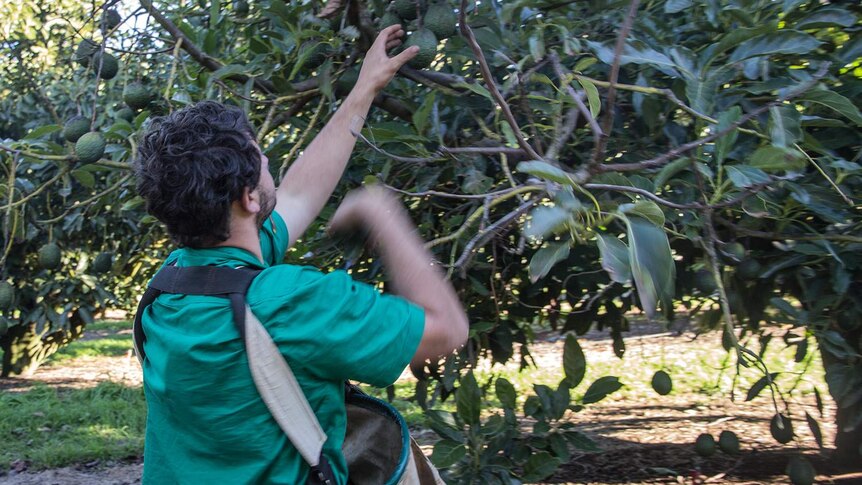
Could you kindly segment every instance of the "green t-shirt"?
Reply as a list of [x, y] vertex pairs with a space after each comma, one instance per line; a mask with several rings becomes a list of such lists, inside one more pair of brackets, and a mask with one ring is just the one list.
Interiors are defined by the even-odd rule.
[[[229, 299], [218, 297], [162, 294], [141, 316], [145, 335], [144, 387], [148, 406], [143, 481], [149, 484], [187, 483], [191, 484], [304, 483], [309, 469], [270, 414], [252, 382], [244, 347], [232, 320]], [[205, 265], [264, 268], [251, 284], [246, 301], [283, 353], [328, 438], [323, 448], [341, 485], [347, 482], [347, 469], [341, 450], [346, 428], [343, 382], [348, 379], [383, 387], [394, 382], [414, 355], [424, 330], [424, 310], [401, 298], [382, 294], [372, 286], [353, 281], [346, 272], [336, 271], [326, 274], [310, 267], [280, 264], [288, 244], [287, 227], [275, 212], [260, 232], [264, 264], [248, 251], [231, 247], [174, 250], [166, 261], [181, 267]]]

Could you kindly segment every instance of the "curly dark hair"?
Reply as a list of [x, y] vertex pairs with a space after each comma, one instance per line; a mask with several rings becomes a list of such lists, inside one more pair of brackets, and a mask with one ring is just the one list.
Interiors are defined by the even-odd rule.
[[229, 238], [230, 205], [240, 198], [245, 188], [255, 189], [260, 181], [261, 159], [255, 144], [253, 130], [244, 112], [239, 108], [212, 101], [203, 101], [165, 116], [154, 118], [146, 132], [141, 138], [134, 164], [138, 193], [145, 199], [148, 212], [165, 224], [171, 237], [181, 247], [208, 247]]

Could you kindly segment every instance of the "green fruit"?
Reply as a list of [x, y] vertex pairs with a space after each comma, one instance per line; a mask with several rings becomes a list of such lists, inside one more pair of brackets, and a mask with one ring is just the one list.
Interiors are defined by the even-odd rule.
[[113, 9], [108, 9], [103, 12], [101, 23], [104, 30], [110, 31], [119, 26], [122, 21], [121, 17], [117, 10]]
[[409, 21], [417, 18], [417, 8], [418, 0], [393, 0], [392, 7], [395, 13], [402, 19]]
[[130, 108], [125, 106], [116, 111], [116, 118], [122, 119], [130, 123], [132, 123], [134, 119], [135, 115], [134, 111]]
[[[106, 80], [110, 80], [116, 76], [119, 70], [119, 64], [116, 58], [112, 55], [108, 53], [96, 53], [93, 57], [93, 70], [99, 73], [99, 77]], [[101, 64], [101, 70], [99, 69]]]
[[663, 370], [658, 370], [654, 375], [652, 379], [652, 386], [655, 391], [660, 395], [666, 395], [670, 393], [672, 389], [672, 381], [670, 376]]
[[42, 246], [38, 251], [38, 261], [40, 266], [45, 269], [55, 269], [61, 265], [61, 251], [59, 247], [56, 243], [49, 243]]
[[420, 48], [419, 53], [408, 62], [410, 66], [418, 69], [422, 69], [429, 66], [436, 56], [438, 43], [437, 39], [433, 32], [424, 28], [412, 33], [404, 44], [404, 50], [414, 45]]
[[703, 433], [698, 436], [696, 440], [695, 446], [695, 450], [699, 456], [707, 457], [714, 454], [716, 450], [716, 444], [713, 436], [709, 434]]
[[816, 472], [812, 465], [804, 457], [792, 457], [787, 465], [786, 472], [790, 480], [793, 485], [811, 485], [814, 483]]
[[711, 271], [707, 270], [700, 270], [695, 273], [694, 282], [695, 287], [704, 295], [712, 295], [718, 288], [714, 277]]
[[73, 143], [90, 130], [90, 120], [82, 116], [73, 116], [66, 121], [62, 130], [63, 136], [66, 140]]
[[247, 1], [243, 0], [236, 0], [233, 5], [233, 9], [237, 16], [244, 17], [249, 13], [249, 5]]
[[14, 287], [6, 281], [2, 281], [0, 284], [0, 310], [5, 310], [12, 306], [14, 299]]
[[389, 11], [387, 11], [379, 20], [379, 29], [382, 30], [392, 25], [399, 24], [401, 23], [401, 19], [395, 14]]
[[751, 258], [747, 258], [742, 261], [739, 264], [736, 268], [736, 274], [740, 277], [747, 280], [752, 280], [757, 278], [760, 276], [762, 268], [760, 264], [757, 260]]
[[81, 136], [76, 143], [75, 150], [79, 161], [84, 164], [96, 162], [103, 156], [106, 145], [106, 141], [100, 132], [96, 131], [92, 131]]
[[430, 6], [423, 19], [425, 27], [434, 33], [438, 40], [448, 38], [456, 33], [457, 16], [451, 6], [444, 2], [435, 2]]
[[310, 43], [302, 46], [301, 49], [302, 53], [306, 54], [305, 61], [303, 66], [312, 69], [319, 67], [327, 58], [332, 52], [332, 48], [329, 44], [323, 43], [318, 43], [313, 45]]
[[725, 430], [720, 433], [718, 444], [719, 448], [725, 453], [731, 455], [735, 455], [739, 453], [740, 449], [740, 443], [737, 436], [733, 431]]
[[3, 336], [8, 330], [9, 326], [5, 318], [0, 318], [0, 336]]
[[93, 55], [98, 51], [100, 46], [92, 40], [84, 39], [77, 46], [74, 56], [74, 60], [84, 67], [88, 67], [90, 65]]
[[789, 443], [792, 439], [794, 434], [790, 418], [780, 413], [773, 415], [770, 424], [770, 431], [774, 439], [780, 443], [783, 444]]
[[152, 100], [152, 96], [145, 86], [139, 82], [131, 82], [123, 89], [123, 100], [129, 107], [135, 110], [138, 110], [146, 108]]
[[108, 252], [103, 252], [98, 254], [94, 260], [93, 265], [93, 272], [96, 274], [101, 274], [110, 271], [112, 264], [112, 254]]
[[725, 244], [721, 249], [721, 252], [724, 257], [725, 262], [728, 264], [735, 265], [742, 261], [746, 256], [746, 250], [742, 244], [737, 242]]

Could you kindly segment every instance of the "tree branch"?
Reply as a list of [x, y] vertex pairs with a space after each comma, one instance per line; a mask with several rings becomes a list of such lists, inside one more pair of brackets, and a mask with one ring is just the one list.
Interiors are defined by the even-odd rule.
[[637, 171], [661, 166], [682, 154], [714, 140], [736, 129], [741, 125], [767, 111], [771, 108], [782, 104], [787, 101], [800, 95], [812, 88], [828, 71], [829, 63], [824, 63], [821, 67], [812, 77], [798, 88], [777, 99], [758, 108], [743, 116], [738, 120], [725, 128], [707, 136], [682, 145], [664, 154], [652, 159], [635, 163], [601, 164], [596, 167], [597, 172], [622, 172]]
[[615, 86], [617, 83], [622, 53], [626, 39], [631, 29], [640, 0], [632, 0], [628, 12], [618, 36], [615, 48], [614, 57], [610, 75], [610, 85], [607, 97], [607, 104], [602, 126], [602, 131], [596, 144], [593, 156], [590, 164], [594, 167], [601, 163], [603, 157], [606, 149], [607, 141], [613, 126], [614, 108], [616, 93]]
[[454, 267], [462, 269], [462, 278], [466, 269], [463, 265], [467, 264], [472, 257], [474, 248], [483, 245], [500, 230], [505, 228], [532, 207], [539, 202], [539, 199], [533, 199], [524, 202], [514, 210], [479, 232], [466, 244], [458, 260], [454, 263]]
[[846, 234], [827, 234], [805, 235], [800, 235], [772, 232], [759, 231], [746, 228], [737, 225], [732, 222], [718, 216], [714, 216], [715, 221], [742, 235], [778, 241], [788, 240], [803, 241], [817, 241], [824, 240], [853, 243], [862, 243], [862, 237]]
[[[216, 71], [224, 66], [219, 61], [211, 57], [194, 44], [173, 22], [162, 14], [159, 10], [155, 8], [151, 0], [140, 0], [141, 4], [154, 19], [177, 41], [182, 40], [182, 46], [184, 50], [202, 66], [211, 71]], [[262, 79], [254, 78], [254, 84], [257, 89], [265, 93], [273, 93], [277, 91], [272, 81]], [[250, 77], [239, 73], [226, 78], [242, 83], [246, 82]]]
[[570, 96], [574, 99], [576, 105], [588, 122], [596, 140], [600, 139], [604, 133], [602, 129], [589, 110], [584, 104], [580, 94], [575, 92], [574, 88], [571, 86], [569, 76], [565, 73], [556, 53], [552, 53], [550, 57], [553, 67], [560, 81], [565, 87]]
[[521, 130], [517, 123], [511, 110], [497, 87], [484, 54], [467, 22], [466, 18], [467, 0], [461, 0], [459, 15], [460, 32], [468, 42], [479, 63], [480, 69], [490, 92], [497, 105], [501, 109], [517, 140], [522, 149], [531, 157], [538, 160], [543, 159], [525, 139]]

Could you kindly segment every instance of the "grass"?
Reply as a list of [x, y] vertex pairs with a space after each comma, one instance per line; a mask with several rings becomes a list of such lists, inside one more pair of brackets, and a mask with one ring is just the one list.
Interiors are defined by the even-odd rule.
[[[13, 460], [28, 460], [32, 469], [50, 468], [99, 459], [118, 459], [142, 454], [146, 409], [142, 388], [104, 382], [93, 388], [77, 390], [57, 389], [43, 385], [26, 392], [0, 392], [0, 436], [5, 438], [0, 450], [0, 469], [7, 469]], [[693, 396], [696, 402], [707, 403], [718, 395], [726, 396], [734, 382], [736, 357], [723, 351], [716, 336], [704, 336], [691, 343], [684, 337], [673, 339], [628, 340], [625, 358], [620, 360], [612, 353], [610, 341], [589, 342], [580, 338], [587, 361], [587, 373], [582, 383], [572, 391], [572, 400], [579, 399], [594, 380], [605, 375], [618, 375], [625, 386], [593, 407], [631, 402], [649, 402], [661, 406], [662, 400], [681, 395]], [[520, 416], [523, 403], [535, 384], [545, 384], [555, 389], [564, 375], [562, 369], [562, 340], [546, 353], [538, 353], [539, 346], [533, 347], [538, 365], [519, 372], [518, 357], [507, 365], [480, 362], [475, 374], [481, 387], [493, 379], [505, 378], [512, 382], [518, 392]], [[788, 390], [801, 377], [793, 399], [811, 401], [814, 383], [825, 396], [822, 364], [813, 344], [809, 362], [794, 363], [792, 348], [786, 350], [778, 337], [763, 355], [770, 372], [780, 372], [777, 381], [782, 390]], [[104, 337], [74, 342], [50, 358], [51, 365], [66, 365], [83, 356], [123, 356], [131, 346], [131, 335], [115, 333], [129, 328], [129, 322], [102, 321], [87, 327], [88, 332], [106, 332]], [[395, 383], [396, 397], [393, 403], [412, 427], [424, 425], [423, 412], [413, 399], [415, 380], [404, 379]], [[673, 392], [665, 399], [652, 391], [650, 383], [653, 373], [660, 368], [666, 370], [673, 378]], [[764, 374], [754, 369], [744, 367], [736, 380], [736, 399], [742, 400], [749, 387]], [[492, 413], [499, 404], [491, 386], [484, 408], [485, 414]], [[765, 390], [752, 402], [753, 406], [770, 406], [769, 390]], [[454, 398], [441, 402], [438, 398], [433, 408], [455, 411]], [[365, 386], [369, 394], [386, 399], [386, 390]], [[807, 364], [809, 372], [801, 374]]]
[[109, 460], [141, 455], [146, 415], [143, 391], [140, 387], [127, 387], [113, 382], [104, 382], [90, 389], [58, 389], [42, 385], [22, 393], [0, 393], [0, 433], [4, 442], [0, 450], [0, 469], [8, 470], [12, 461], [25, 460], [35, 469], [57, 467], [96, 459]]

